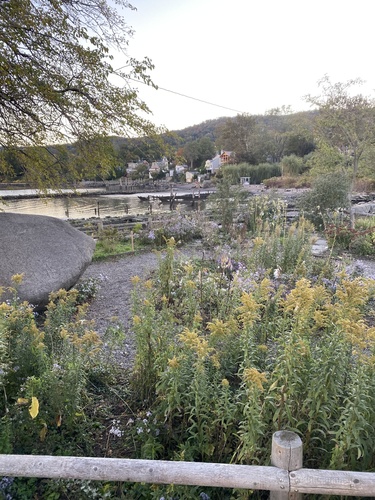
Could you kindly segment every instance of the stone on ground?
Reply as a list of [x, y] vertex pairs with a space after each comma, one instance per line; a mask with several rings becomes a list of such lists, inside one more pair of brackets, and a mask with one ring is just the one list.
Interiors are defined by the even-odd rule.
[[[74, 228], [67, 222], [53, 217], [10, 213], [0, 213], [0, 287], [9, 287], [14, 286], [11, 279], [14, 274], [24, 274], [22, 282], [17, 288], [20, 299], [28, 301], [38, 309], [43, 308], [48, 302], [49, 294], [62, 288], [69, 289], [76, 283], [83, 272], [91, 261], [95, 246], [94, 239]], [[8, 291], [0, 297], [0, 303], [10, 296]]]

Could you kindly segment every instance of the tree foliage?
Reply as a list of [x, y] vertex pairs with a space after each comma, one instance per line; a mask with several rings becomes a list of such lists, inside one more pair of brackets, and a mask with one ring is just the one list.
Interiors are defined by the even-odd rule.
[[221, 148], [236, 152], [236, 161], [254, 164], [267, 162], [272, 163], [278, 163], [286, 155], [295, 154], [299, 156], [304, 156], [313, 150], [315, 146], [313, 141], [312, 126], [313, 117], [309, 114], [292, 113], [288, 106], [269, 110], [264, 116], [239, 115], [233, 119], [229, 119], [225, 124], [219, 127], [219, 143]]
[[[47, 149], [48, 162], [27, 161], [31, 147], [70, 142], [75, 142], [77, 150], [90, 144], [90, 149], [96, 149], [98, 158], [91, 166], [96, 169], [101, 166], [101, 142], [95, 139], [111, 134], [124, 135], [145, 134], [152, 129], [151, 125], [138, 111], [149, 112], [145, 103], [140, 100], [136, 92], [129, 84], [129, 78], [135, 78], [151, 84], [147, 71], [153, 68], [150, 60], [137, 61], [127, 56], [127, 44], [133, 32], [118, 12], [120, 8], [134, 8], [125, 0], [116, 0], [116, 9], [104, 0], [4, 0], [0, 5], [0, 147], [20, 151], [19, 159], [23, 164], [23, 169], [39, 184], [44, 184], [46, 170], [61, 169], [63, 158]], [[112, 65], [111, 49], [119, 51], [128, 59], [123, 69], [115, 70]]]
[[238, 115], [233, 119], [228, 120], [221, 128], [219, 140], [221, 148], [227, 150], [235, 152], [237, 161], [239, 162], [256, 163], [255, 146], [255, 137], [256, 121], [254, 116], [244, 114]]
[[341, 168], [350, 172], [353, 185], [358, 173], [360, 161], [375, 144], [375, 102], [374, 98], [360, 94], [353, 95], [353, 88], [364, 83], [360, 79], [350, 80], [343, 83], [332, 83], [327, 75], [318, 83], [323, 92], [318, 96], [306, 96], [307, 102], [320, 109], [316, 123], [316, 131], [318, 138], [319, 150], [326, 153], [331, 158], [339, 154], [341, 158]]
[[207, 137], [203, 137], [199, 139], [191, 142], [186, 143], [183, 152], [185, 158], [190, 164], [191, 168], [194, 168], [195, 166], [199, 166], [208, 159], [212, 158], [215, 154], [215, 147], [213, 142]]

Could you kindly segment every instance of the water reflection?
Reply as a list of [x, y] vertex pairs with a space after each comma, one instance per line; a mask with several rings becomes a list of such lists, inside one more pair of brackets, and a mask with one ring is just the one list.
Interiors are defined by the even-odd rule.
[[[4, 198], [0, 204], [0, 211], [28, 214], [43, 215], [53, 216], [62, 219], [79, 219], [95, 217], [103, 218], [109, 216], [141, 215], [141, 214], [166, 212], [170, 211], [169, 203], [161, 203], [157, 200], [150, 202], [140, 201], [137, 194], [127, 195], [115, 194], [109, 195], [94, 195], [76, 197], [64, 197], [41, 199], [42, 198], [15, 199], [17, 200]], [[197, 209], [197, 203], [193, 207], [191, 202], [177, 204], [182, 211]], [[147, 196], [149, 193], [142, 193], [142, 196]], [[200, 204], [200, 208], [203, 208], [203, 200]], [[157, 193], [161, 195], [169, 193]]]

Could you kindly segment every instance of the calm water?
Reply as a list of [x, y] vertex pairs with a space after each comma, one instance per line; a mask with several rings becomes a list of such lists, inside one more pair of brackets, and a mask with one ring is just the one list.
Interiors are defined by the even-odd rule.
[[[93, 194], [88, 196], [76, 197], [64, 197], [43, 199], [37, 198], [9, 200], [6, 199], [6, 193], [13, 194], [9, 191], [1, 191], [0, 196], [4, 196], [0, 202], [0, 211], [40, 215], [46, 215], [64, 219], [81, 219], [95, 217], [103, 218], [107, 216], [123, 216], [127, 214], [134, 215], [138, 215], [150, 213], [150, 203], [140, 201], [137, 194], [125, 195], [120, 194], [104, 195]], [[165, 203], [161, 204], [158, 200], [151, 203], [152, 213], [170, 212], [169, 204]], [[191, 202], [177, 204], [182, 211], [193, 209]], [[151, 195], [156, 193], [140, 193], [141, 196]], [[32, 190], [18, 191], [27, 194]], [[166, 195], [170, 193], [166, 192], [157, 194]]]

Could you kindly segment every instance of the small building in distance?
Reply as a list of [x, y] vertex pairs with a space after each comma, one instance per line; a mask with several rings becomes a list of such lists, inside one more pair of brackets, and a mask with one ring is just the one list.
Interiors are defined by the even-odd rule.
[[213, 159], [209, 160], [206, 161], [205, 167], [207, 171], [208, 172], [212, 175], [214, 175], [220, 168], [223, 165], [233, 162], [234, 157], [234, 153], [230, 151], [226, 151], [222, 150], [221, 153], [216, 155]]

